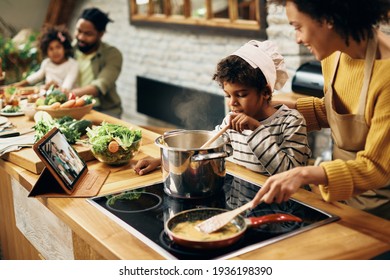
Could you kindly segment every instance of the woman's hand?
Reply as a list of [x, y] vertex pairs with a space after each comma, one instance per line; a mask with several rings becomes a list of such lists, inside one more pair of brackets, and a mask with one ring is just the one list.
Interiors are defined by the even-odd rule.
[[156, 169], [157, 169], [157, 167], [161, 165], [161, 161], [160, 158], [147, 157], [138, 161], [134, 168], [134, 171], [139, 175], [144, 175]]
[[231, 113], [230, 116], [230, 128], [239, 132], [241, 132], [246, 129], [250, 130], [254, 130], [258, 127], [260, 126], [260, 122], [253, 118], [243, 113]]
[[289, 199], [301, 186], [309, 184], [314, 184], [318, 185], [320, 184], [327, 185], [327, 180], [326, 175], [324, 169], [320, 166], [307, 166], [305, 167], [297, 167], [292, 169], [272, 176], [268, 178], [262, 187], [258, 192], [253, 200], [255, 205], [259, 204], [260, 202], [271, 203], [275, 202], [280, 203]]

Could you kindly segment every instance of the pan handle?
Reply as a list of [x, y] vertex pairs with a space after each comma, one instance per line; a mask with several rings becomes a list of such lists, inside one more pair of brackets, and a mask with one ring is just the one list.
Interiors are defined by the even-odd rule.
[[270, 214], [258, 217], [252, 217], [244, 218], [247, 220], [248, 226], [254, 227], [265, 224], [271, 223], [292, 222], [302, 222], [302, 219], [296, 216], [290, 214], [284, 213], [278, 213], [274, 214]]

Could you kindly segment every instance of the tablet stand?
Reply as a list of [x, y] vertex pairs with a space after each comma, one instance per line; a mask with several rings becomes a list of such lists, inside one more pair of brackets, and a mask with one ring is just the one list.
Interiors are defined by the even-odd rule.
[[56, 179], [46, 167], [45, 167], [42, 172], [36, 183], [31, 191], [28, 196], [33, 197], [92, 197], [97, 195], [102, 187], [110, 172], [109, 170], [97, 169], [88, 170], [86, 174], [77, 182], [72, 193], [70, 194], [66, 193]]

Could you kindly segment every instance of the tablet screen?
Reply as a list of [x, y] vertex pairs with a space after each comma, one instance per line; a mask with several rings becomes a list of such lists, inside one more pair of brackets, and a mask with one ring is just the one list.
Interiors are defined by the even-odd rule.
[[69, 190], [73, 190], [76, 183], [84, 171], [87, 167], [85, 163], [79, 156], [73, 148], [67, 141], [64, 135], [58, 130], [52, 134], [39, 145], [38, 148], [41, 153], [47, 161], [56, 172], [64, 184]]

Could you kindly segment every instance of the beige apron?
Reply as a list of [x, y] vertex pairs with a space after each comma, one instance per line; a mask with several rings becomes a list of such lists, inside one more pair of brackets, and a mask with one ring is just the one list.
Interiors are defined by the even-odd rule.
[[[377, 39], [375, 34], [373, 39], [369, 41], [367, 48], [366, 55], [363, 84], [360, 95], [358, 109], [356, 115], [352, 114], [339, 114], [336, 110], [334, 105], [333, 96], [334, 92], [333, 87], [334, 81], [339, 63], [341, 53], [337, 53], [335, 68], [329, 86], [325, 95], [325, 102], [327, 118], [331, 129], [333, 141], [333, 159], [354, 160], [358, 151], [364, 150], [367, 135], [369, 128], [365, 121], [365, 109], [367, 96], [372, 70], [375, 60], [377, 45]], [[384, 218], [390, 219], [390, 186], [379, 189], [375, 189], [367, 191], [361, 194], [348, 199], [345, 203], [355, 208], [361, 209]]]

